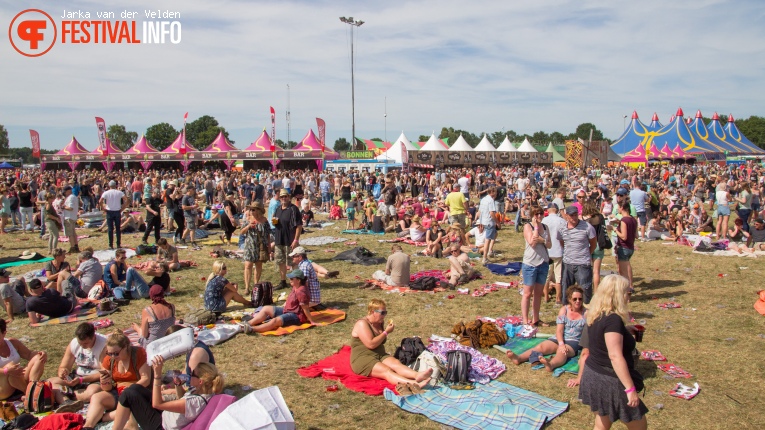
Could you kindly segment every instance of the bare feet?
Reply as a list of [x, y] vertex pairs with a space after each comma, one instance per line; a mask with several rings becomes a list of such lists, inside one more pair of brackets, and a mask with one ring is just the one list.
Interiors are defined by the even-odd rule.
[[422, 389], [423, 388], [427, 386], [430, 382], [431, 378], [428, 378], [422, 381], [415, 382], [415, 385]]
[[510, 350], [509, 349], [506, 353], [507, 357], [516, 365], [520, 365], [522, 363], [521, 362], [518, 358], [515, 353]]
[[551, 367], [550, 362], [546, 357], [542, 356], [541, 358], [540, 356], [539, 362], [542, 363], [547, 371], [552, 372], [554, 369]]
[[[416, 383], [420, 383], [424, 381], [429, 381], [431, 376], [433, 372], [433, 368], [430, 368], [426, 370], [418, 373], [415, 379]], [[420, 385], [423, 386], [425, 385]]]

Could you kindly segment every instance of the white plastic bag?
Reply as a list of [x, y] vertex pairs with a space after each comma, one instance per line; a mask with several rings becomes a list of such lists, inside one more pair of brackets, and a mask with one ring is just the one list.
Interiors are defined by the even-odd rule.
[[278, 387], [272, 386], [251, 393], [233, 404], [217, 416], [210, 426], [210, 430], [295, 430], [294, 420], [286, 404]]
[[206, 345], [211, 346], [219, 344], [229, 339], [242, 331], [242, 326], [235, 324], [216, 324], [216, 326], [210, 329], [202, 330], [198, 333], [197, 340], [204, 342]]
[[147, 361], [149, 364], [157, 356], [162, 356], [165, 361], [185, 354], [193, 349], [195, 343], [193, 329], [189, 327], [183, 329], [153, 341], [146, 347]]

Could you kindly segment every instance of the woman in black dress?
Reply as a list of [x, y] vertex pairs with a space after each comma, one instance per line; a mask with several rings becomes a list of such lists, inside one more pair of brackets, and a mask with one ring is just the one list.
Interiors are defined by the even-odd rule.
[[231, 237], [236, 228], [235, 222], [238, 211], [236, 204], [234, 201], [235, 193], [232, 191], [228, 191], [223, 202], [223, 208], [224, 212], [221, 218], [221, 226], [224, 230], [224, 234], [221, 238], [224, 244], [231, 245]]

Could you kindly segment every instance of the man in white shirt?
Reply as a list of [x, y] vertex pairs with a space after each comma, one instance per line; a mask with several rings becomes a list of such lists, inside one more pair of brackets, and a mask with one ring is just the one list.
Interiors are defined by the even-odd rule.
[[[544, 288], [544, 296], [547, 302], [549, 298], [550, 287], [554, 287], [556, 294], [556, 304], [562, 304], [561, 289], [562, 259], [563, 251], [559, 241], [553, 240], [551, 248], [548, 249], [548, 254], [552, 262]], [[543, 218], [542, 223], [547, 226], [549, 232], [556, 232], [562, 229], [566, 226], [566, 222], [559, 214], [558, 206], [554, 203], [550, 203], [547, 208], [548, 212], [547, 216]]]
[[108, 183], [109, 189], [102, 194], [99, 203], [106, 213], [107, 227], [109, 242], [109, 249], [114, 249], [113, 237], [116, 229], [117, 248], [121, 248], [121, 211], [127, 206], [125, 196], [123, 192], [117, 189], [117, 183], [113, 180]]
[[484, 246], [484, 251], [482, 260], [482, 264], [486, 265], [489, 261], [488, 259], [492, 252], [495, 241], [497, 236], [497, 232], [495, 219], [496, 207], [495, 201], [496, 193], [496, 188], [491, 186], [485, 196], [481, 199], [479, 207], [479, 222], [484, 228], [486, 242]]
[[469, 191], [470, 179], [466, 177], [467, 176], [463, 174], [463, 176], [457, 181], [460, 186], [460, 192], [462, 192], [467, 200], [469, 201]]
[[65, 199], [63, 207], [64, 227], [65, 234], [69, 239], [70, 246], [69, 253], [80, 252], [77, 240], [77, 235], [75, 230], [78, 217], [79, 207], [79, 198], [73, 194], [71, 186], [65, 186], [63, 190], [66, 198]]
[[470, 230], [467, 234], [468, 237], [475, 237], [475, 247], [479, 248], [479, 253], [483, 254], [483, 249], [485, 245], [486, 240], [486, 236], [484, 228], [482, 224], [478, 224], [477, 226]]

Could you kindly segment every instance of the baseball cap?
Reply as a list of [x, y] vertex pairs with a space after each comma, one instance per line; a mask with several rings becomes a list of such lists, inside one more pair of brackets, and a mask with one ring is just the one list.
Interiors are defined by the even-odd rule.
[[616, 193], [618, 195], [624, 196], [629, 194], [628, 191], [624, 188], [619, 188]]
[[307, 252], [305, 248], [301, 246], [297, 246], [291, 253], [290, 252], [288, 256], [292, 257], [298, 255], [305, 255]]
[[565, 213], [569, 215], [578, 215], [579, 211], [578, 211], [577, 207], [573, 206], [569, 206], [565, 208]]
[[72, 189], [72, 187], [68, 185], [64, 187], [63, 190], [64, 191], [71, 191]]
[[631, 183], [628, 180], [624, 179], [620, 181], [620, 185], [628, 185]]
[[286, 275], [288, 279], [289, 278], [291, 279], [294, 278], [305, 279], [306, 277], [303, 271], [299, 269], [296, 269]]
[[765, 224], [765, 220], [762, 218], [757, 218], [756, 220], [755, 218], [755, 223], [764, 224]]

